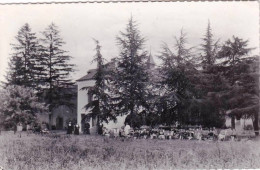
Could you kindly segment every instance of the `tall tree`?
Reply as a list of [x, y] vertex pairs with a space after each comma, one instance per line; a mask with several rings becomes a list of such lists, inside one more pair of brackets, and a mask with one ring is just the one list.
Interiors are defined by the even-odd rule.
[[74, 84], [70, 77], [70, 73], [74, 71], [73, 68], [74, 65], [69, 63], [69, 62], [72, 57], [67, 54], [67, 51], [63, 50], [62, 47], [65, 43], [61, 37], [57, 26], [52, 22], [42, 33], [43, 37], [41, 40], [42, 44], [41, 51], [41, 57], [42, 59], [41, 64], [44, 66], [45, 70], [44, 76], [40, 77], [44, 83], [44, 91], [43, 93], [45, 97], [45, 101], [49, 104], [50, 111], [57, 106], [61, 105], [74, 106], [71, 102], [71, 98], [73, 97], [72, 85]]
[[199, 97], [201, 101], [199, 105], [199, 109], [201, 120], [201, 124], [208, 126], [214, 126], [221, 127], [224, 123], [223, 115], [223, 110], [221, 106], [221, 102], [217, 102], [216, 97], [218, 93], [222, 93], [227, 87], [226, 81], [223, 76], [223, 72], [222, 67], [216, 64], [217, 56], [219, 49], [219, 40], [216, 41], [215, 42], [209, 20], [207, 28], [206, 33], [202, 39], [203, 43], [200, 46], [200, 52], [202, 52], [201, 59], [200, 68], [202, 65], [202, 69], [198, 77], [197, 75], [198, 80], [196, 85], [196, 89], [200, 92]]
[[167, 121], [173, 124], [175, 120], [185, 124], [188, 120], [188, 116], [189, 112], [187, 108], [190, 102], [193, 97], [191, 79], [196, 71], [195, 67], [192, 63], [192, 57], [191, 48], [186, 48], [187, 42], [186, 34], [181, 29], [181, 33], [179, 38], [175, 38], [176, 42], [173, 50], [170, 49], [167, 44], [163, 44], [161, 53], [159, 57], [162, 61], [162, 65], [160, 69], [161, 70], [162, 78], [161, 84], [164, 92], [159, 99], [158, 108], [162, 114], [163, 117], [168, 117]]
[[238, 63], [232, 67], [232, 72], [235, 73], [233, 78], [234, 83], [226, 92], [221, 95], [221, 100], [223, 100], [227, 110], [227, 113], [231, 116], [232, 120], [232, 125], [235, 129], [234, 122], [236, 117], [239, 121], [241, 117], [246, 119], [251, 118], [253, 121], [253, 125], [256, 135], [259, 135], [259, 123], [258, 125], [259, 119], [259, 59], [257, 55], [253, 57], [249, 57], [241, 59], [239, 63]]
[[100, 128], [100, 124], [104, 122], [108, 123], [109, 120], [116, 120], [116, 117], [111, 107], [111, 99], [109, 93], [109, 88], [106, 82], [107, 82], [109, 78], [108, 74], [109, 70], [108, 69], [104, 63], [104, 59], [101, 54], [101, 47], [98, 42], [99, 41], [95, 40], [96, 44], [96, 53], [92, 62], [96, 62], [97, 63], [97, 67], [96, 72], [94, 76], [95, 84], [93, 87], [85, 87], [82, 89], [88, 90], [88, 94], [94, 97], [93, 98], [85, 107], [87, 111], [89, 109], [91, 110], [87, 116], [97, 120], [97, 126], [98, 130]]
[[203, 43], [201, 45], [201, 51], [203, 52], [202, 57], [202, 66], [204, 67], [208, 65], [211, 66], [215, 63], [219, 47], [218, 43], [219, 41], [220, 40], [215, 41], [213, 38], [212, 30], [210, 25], [210, 21], [208, 21], [208, 25], [207, 28], [206, 33], [203, 38], [202, 37]]
[[12, 44], [11, 43], [13, 52], [9, 63], [9, 70], [6, 77], [7, 81], [6, 85], [23, 85], [27, 87], [31, 87], [36, 88], [38, 83], [37, 75], [42, 68], [38, 63], [40, 61], [38, 49], [39, 49], [39, 44], [35, 33], [32, 32], [30, 27], [27, 23], [18, 31], [18, 35], [14, 38], [16, 38], [17, 42], [16, 44]]
[[[237, 69], [236, 69], [240, 64], [242, 61], [249, 53], [252, 49], [247, 47], [248, 45], [248, 41], [244, 41], [243, 39], [233, 36], [233, 40], [230, 40], [230, 39], [225, 42], [221, 48], [220, 52], [219, 50], [218, 58], [223, 60], [225, 61], [222, 61], [221, 65], [225, 67], [224, 77], [228, 80], [230, 88], [228, 89], [231, 91], [235, 90], [237, 87], [236, 81], [240, 78], [240, 74], [244, 71]], [[236, 114], [232, 113], [231, 115], [230, 113], [231, 118], [231, 122], [232, 128], [235, 128], [235, 120]], [[236, 99], [236, 95], [235, 94], [225, 98], [227, 102], [227, 103], [232, 102], [234, 96]], [[237, 106], [235, 105], [226, 105], [226, 110], [235, 109], [233, 108]]]
[[117, 42], [120, 49], [120, 53], [118, 59], [117, 57], [118, 65], [116, 71], [114, 83], [115, 87], [113, 91], [116, 96], [116, 109], [117, 113], [122, 115], [129, 114], [132, 116], [139, 113], [143, 110], [148, 107], [146, 103], [147, 98], [147, 93], [148, 93], [146, 88], [148, 80], [148, 76], [146, 68], [147, 55], [147, 51], [144, 50], [144, 45], [145, 39], [141, 35], [136, 23], [131, 16], [127, 26], [125, 32], [120, 32], [120, 36], [117, 37]]

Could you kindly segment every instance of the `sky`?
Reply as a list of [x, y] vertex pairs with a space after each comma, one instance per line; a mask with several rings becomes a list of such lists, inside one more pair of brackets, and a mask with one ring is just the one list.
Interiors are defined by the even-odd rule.
[[106, 3], [47, 4], [21, 5], [0, 5], [0, 23], [1, 27], [0, 32], [0, 81], [4, 81], [10, 57], [12, 52], [10, 44], [16, 44], [15, 37], [22, 26], [27, 22], [31, 27], [33, 32], [36, 32], [38, 37], [41, 37], [41, 33], [47, 26], [53, 22], [59, 27], [61, 36], [66, 43], [63, 48], [73, 57], [70, 62], [76, 65], [76, 71], [70, 75], [72, 79], [76, 80], [85, 75], [89, 69], [95, 68], [95, 63], [90, 64], [95, 54], [95, 43], [92, 38], [99, 40], [102, 47], [101, 52], [107, 61], [118, 55], [119, 51], [116, 41], [116, 36], [118, 36], [120, 31], [124, 31], [127, 23], [131, 16], [137, 21], [140, 32], [146, 39], [145, 48], [153, 54], [155, 62], [160, 63], [159, 59], [156, 57], [159, 53], [163, 42], [167, 43], [172, 48], [174, 44], [174, 37], [179, 35], [182, 28], [187, 34], [188, 42], [190, 46], [197, 46], [202, 43], [201, 39], [205, 33], [207, 26], [209, 20], [215, 40], [219, 38], [222, 43], [234, 35], [249, 41], [249, 47], [255, 47], [251, 55], [259, 54], [259, 7], [257, 1], [246, 2], [242, 1], [232, 2], [158, 2]]

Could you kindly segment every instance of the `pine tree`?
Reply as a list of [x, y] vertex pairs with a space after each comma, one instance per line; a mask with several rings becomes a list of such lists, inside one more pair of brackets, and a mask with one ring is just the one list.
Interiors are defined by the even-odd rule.
[[206, 33], [202, 39], [203, 40], [203, 44], [201, 44], [201, 51], [203, 52], [202, 59], [202, 66], [205, 67], [208, 65], [211, 66], [215, 63], [217, 55], [219, 48], [219, 44], [218, 46], [219, 39], [218, 41], [214, 41], [212, 32], [210, 24], [210, 21], [208, 21], [208, 26], [206, 32]]
[[227, 80], [224, 75], [224, 72], [225, 68], [216, 64], [212, 64], [214, 65], [207, 65], [200, 73], [200, 79], [197, 83], [196, 88], [200, 93], [199, 97], [201, 101], [199, 107], [200, 110], [201, 124], [210, 127], [216, 127], [221, 128], [224, 126], [225, 110], [224, 102], [218, 97], [220, 96], [226, 93], [226, 92], [229, 88], [229, 84]]
[[11, 56], [9, 63], [8, 62], [9, 69], [6, 76], [5, 77], [7, 81], [8, 82], [4, 82], [5, 87], [6, 86], [11, 85], [23, 85], [24, 83], [23, 65], [22, 59], [19, 57], [15, 56]]
[[41, 64], [44, 66], [45, 70], [44, 74], [41, 77], [41, 82], [43, 82], [43, 87], [44, 89], [43, 94], [45, 97], [45, 101], [49, 104], [50, 112], [54, 108], [60, 105], [65, 105], [73, 107], [73, 105], [71, 102], [72, 96], [73, 98], [72, 85], [74, 84], [70, 78], [70, 73], [74, 71], [73, 68], [74, 65], [69, 63], [71, 56], [67, 55], [66, 51], [61, 48], [66, 43], [62, 39], [59, 31], [57, 26], [52, 22], [42, 33], [43, 37], [41, 40], [42, 44], [41, 49]]
[[[224, 74], [225, 78], [228, 80], [230, 88], [229, 87], [229, 92], [230, 92], [236, 89], [237, 87], [236, 83], [235, 83], [240, 76], [240, 74], [244, 72], [243, 71], [238, 69], [236, 69], [242, 61], [249, 53], [252, 49], [251, 48], [247, 48], [248, 44], [248, 41], [244, 41], [244, 40], [237, 37], [233, 36], [233, 41], [229, 39], [225, 42], [221, 48], [220, 52], [219, 50], [218, 58], [224, 60], [221, 64], [223, 66]], [[233, 113], [234, 114], [229, 114], [231, 117], [231, 124], [232, 128], [235, 128], [235, 118], [237, 115]], [[225, 97], [226, 102], [228, 103], [232, 102], [232, 98], [236, 96], [235, 94], [228, 97]], [[226, 105], [226, 110], [235, 109], [234, 107], [237, 107], [234, 105]]]
[[247, 118], [252, 118], [254, 128], [256, 135], [259, 135], [259, 127], [258, 123], [259, 119], [259, 59], [257, 55], [253, 57], [249, 57], [241, 59], [240, 58], [240, 62], [232, 66], [232, 72], [236, 74], [234, 74], [232, 80], [235, 81], [233, 85], [221, 95], [221, 100], [223, 100], [227, 110], [227, 112], [232, 119], [232, 125], [235, 129], [234, 123], [235, 125], [235, 118], [239, 120], [242, 118], [249, 119]]
[[7, 83], [5, 84], [10, 85], [23, 85], [27, 87], [37, 88], [38, 84], [37, 80], [37, 75], [42, 68], [43, 67], [38, 64], [39, 59], [40, 60], [38, 51], [39, 47], [39, 44], [35, 33], [32, 32], [30, 27], [27, 23], [18, 31], [18, 35], [14, 38], [16, 38], [17, 42], [16, 44], [11, 44], [12, 46], [12, 50], [14, 51], [11, 57], [9, 64], [9, 70], [6, 77]]
[[221, 76], [218, 72], [219, 68], [217, 67], [219, 67], [216, 63], [218, 52], [220, 47], [218, 46], [219, 40], [215, 41], [213, 38], [212, 30], [210, 25], [210, 21], [208, 21], [208, 25], [207, 28], [206, 33], [202, 39], [203, 43], [200, 46], [200, 52], [202, 52], [201, 58], [202, 74], [201, 73], [202, 79], [201, 81], [208, 82], [206, 83], [199, 84], [204, 86], [199, 87], [204, 94], [201, 95], [205, 95], [203, 97], [209, 92], [218, 92], [215, 90], [217, 90], [215, 86], [217, 86], [220, 84], [216, 84], [216, 80], [220, 78]]
[[96, 44], [96, 55], [94, 56], [94, 60], [91, 62], [97, 62], [97, 68], [96, 72], [94, 76], [95, 84], [93, 87], [86, 87], [82, 89], [88, 90], [88, 94], [90, 94], [94, 98], [85, 106], [86, 110], [90, 109], [88, 116], [92, 118], [97, 120], [97, 126], [98, 130], [100, 128], [100, 124], [104, 122], [108, 123], [109, 120], [116, 120], [116, 117], [111, 107], [111, 102], [110, 104], [111, 99], [109, 93], [109, 88], [106, 82], [107, 82], [109, 78], [108, 74], [109, 70], [108, 69], [104, 63], [104, 59], [101, 54], [101, 47], [98, 42], [99, 41], [95, 40]]
[[147, 92], [146, 88], [148, 80], [148, 75], [146, 70], [147, 52], [143, 49], [145, 40], [141, 35], [139, 31], [135, 21], [131, 17], [127, 25], [125, 32], [120, 32], [120, 36], [117, 37], [117, 42], [120, 48], [120, 53], [117, 59], [118, 63], [118, 67], [116, 69], [114, 84], [115, 87], [113, 91], [115, 95], [116, 103], [115, 109], [118, 114], [124, 115], [129, 114], [133, 117], [134, 115], [139, 113], [143, 110], [148, 107], [146, 102], [147, 98]]
[[248, 44], [248, 40], [244, 40], [238, 37], [233, 36], [233, 41], [231, 40], [230, 39], [225, 42], [221, 48], [221, 49], [218, 54], [218, 58], [223, 59], [225, 59], [226, 60], [222, 62], [222, 65], [233, 66], [238, 63], [239, 63], [241, 59], [249, 54], [252, 49], [253, 48], [247, 48]]
[[187, 43], [187, 35], [182, 28], [180, 35], [180, 37], [175, 37], [175, 42], [173, 50], [165, 43], [163, 43], [162, 47], [162, 51], [159, 57], [162, 61], [163, 68], [164, 68], [167, 70], [173, 68], [177, 68], [183, 70], [191, 69], [188, 67], [191, 66], [193, 61], [192, 52], [191, 53], [192, 48], [188, 48], [186, 47]]
[[208, 22], [208, 26], [206, 32], [206, 33], [202, 39], [203, 43], [200, 46], [200, 52], [202, 52], [201, 59], [201, 63], [202, 69], [200, 73], [197, 77], [199, 81], [196, 85], [196, 89], [200, 92], [199, 97], [201, 100], [199, 108], [201, 117], [201, 124], [208, 126], [214, 126], [221, 127], [224, 122], [223, 115], [223, 108], [220, 101], [219, 103], [217, 99], [216, 100], [216, 96], [226, 90], [227, 86], [226, 80], [224, 79], [222, 67], [216, 64], [217, 56], [219, 50], [219, 46], [218, 44], [219, 40], [216, 41], [212, 38], [214, 37], [210, 26], [210, 22]]
[[161, 53], [159, 57], [162, 61], [162, 65], [160, 69], [161, 70], [162, 78], [161, 85], [163, 89], [164, 87], [164, 92], [159, 99], [159, 103], [157, 103], [158, 111], [160, 111], [165, 120], [169, 122], [166, 124], [173, 123], [177, 121], [184, 123], [188, 122], [188, 109], [187, 109], [191, 99], [193, 98], [191, 79], [197, 71], [192, 63], [192, 55], [191, 48], [186, 47], [187, 43], [186, 34], [181, 29], [181, 34], [179, 38], [175, 38], [176, 41], [174, 50], [170, 49], [167, 44], [163, 44]]

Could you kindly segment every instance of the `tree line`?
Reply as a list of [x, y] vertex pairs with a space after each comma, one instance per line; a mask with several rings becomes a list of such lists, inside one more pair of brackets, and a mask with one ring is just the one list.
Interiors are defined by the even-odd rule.
[[[70, 107], [75, 107], [71, 102], [72, 98], [76, 96], [75, 91], [73, 88], [74, 83], [70, 77], [70, 73], [74, 71], [74, 65], [70, 63], [71, 56], [68, 55], [66, 51], [61, 48], [65, 43], [62, 39], [58, 27], [53, 23], [51, 24], [42, 32], [40, 37], [37, 37], [35, 32], [32, 31], [30, 26], [27, 23], [20, 28], [16, 37], [16, 43], [11, 45], [12, 49], [12, 53], [10, 58], [8, 71], [6, 75], [6, 82], [3, 82], [3, 86], [5, 90], [2, 91], [1, 104], [0, 110], [1, 114], [4, 118], [2, 123], [6, 127], [12, 127], [19, 122], [27, 124], [32, 123], [36, 121], [36, 114], [43, 112], [51, 114], [53, 109], [61, 105], [66, 105]], [[31, 98], [29, 99], [26, 93], [26, 91], [30, 94]], [[37, 104], [32, 104], [36, 102]]]
[[[211, 27], [209, 22], [199, 47], [188, 48], [187, 34], [182, 30], [179, 37], [175, 37], [175, 44], [163, 43], [157, 57], [161, 60], [161, 64], [152, 71], [149, 65], [150, 54], [145, 48], [146, 39], [142, 35], [135, 21], [131, 17], [126, 27], [116, 38], [116, 43], [120, 51], [115, 60], [117, 64], [113, 69], [109, 69], [101, 52], [101, 46], [96, 39], [96, 52], [93, 62], [97, 62], [96, 74], [94, 75], [95, 85], [91, 88], [85, 87], [94, 98], [84, 107], [90, 111], [89, 116], [97, 119], [98, 124], [112, 120], [116, 121], [117, 115], [128, 115], [125, 121], [135, 127], [146, 125], [154, 126], [160, 124], [171, 125], [177, 123], [181, 125], [193, 124], [202, 125], [208, 127], [224, 127], [225, 116], [231, 117], [233, 129], [235, 125], [235, 119], [252, 118], [255, 131], [258, 131], [259, 95], [259, 65], [258, 56], [249, 56], [252, 49], [248, 47], [248, 41], [235, 36], [222, 43], [214, 38]], [[62, 47], [64, 43], [55, 24], [49, 25], [41, 34], [41, 38], [37, 38], [27, 23], [19, 31], [16, 37], [17, 44], [12, 44], [13, 52], [9, 64], [9, 70], [6, 77], [5, 87], [22, 86], [33, 90], [38, 102], [47, 104], [47, 109], [50, 113], [53, 108], [63, 104], [70, 105], [70, 101], [73, 96], [71, 89], [73, 82], [69, 77], [70, 73], [74, 71], [74, 65], [69, 62], [71, 58]], [[1, 107], [1, 112], [10, 116], [12, 112], [8, 107]], [[38, 110], [33, 108], [28, 107], [32, 110]], [[10, 102], [9, 108], [13, 106]]]
[[182, 29], [179, 37], [175, 37], [175, 44], [170, 45], [163, 43], [158, 56], [162, 63], [154, 72], [149, 69], [149, 54], [145, 48], [145, 39], [141, 34], [135, 21], [131, 17], [125, 31], [120, 33], [116, 38], [120, 52], [116, 60], [116, 67], [113, 69], [108, 69], [101, 54], [101, 47], [98, 41], [96, 41], [96, 54], [93, 61], [98, 62], [97, 71], [94, 77], [96, 82], [93, 88], [85, 87], [93, 96], [93, 100], [88, 103], [85, 108], [90, 110], [89, 116], [97, 119], [98, 125], [109, 120], [116, 120], [116, 116], [121, 115], [128, 115], [125, 121], [134, 127], [145, 125], [155, 126], [160, 124], [171, 125], [178, 123], [180, 125], [202, 125], [206, 127], [225, 127], [225, 116], [231, 117], [231, 126], [235, 129], [235, 119], [239, 120], [243, 118], [247, 119], [251, 118], [257, 135], [258, 135], [259, 93], [259, 65], [258, 56], [250, 56], [250, 53], [253, 48], [248, 48], [248, 41], [235, 36], [221, 44], [219, 40], [215, 40], [209, 22], [199, 48], [188, 48], [187, 35]]

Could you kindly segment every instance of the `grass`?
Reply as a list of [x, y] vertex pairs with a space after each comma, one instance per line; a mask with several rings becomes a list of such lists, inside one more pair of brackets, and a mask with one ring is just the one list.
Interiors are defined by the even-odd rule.
[[0, 165], [6, 170], [27, 170], [25, 169], [40, 170], [54, 169], [62, 170], [103, 169], [107, 170], [118, 169], [179, 169], [202, 168], [206, 169], [215, 168], [260, 168], [260, 150], [259, 146], [260, 142], [255, 140], [251, 141], [245, 141], [235, 142], [227, 141], [223, 142], [203, 141], [170, 140], [140, 139], [135, 140], [131, 139], [110, 139], [99, 136], [86, 136], [82, 135], [76, 136], [69, 136], [61, 134], [55, 134], [42, 136], [33, 134], [28, 135], [24, 133], [21, 138], [16, 134], [4, 132], [0, 136]]

